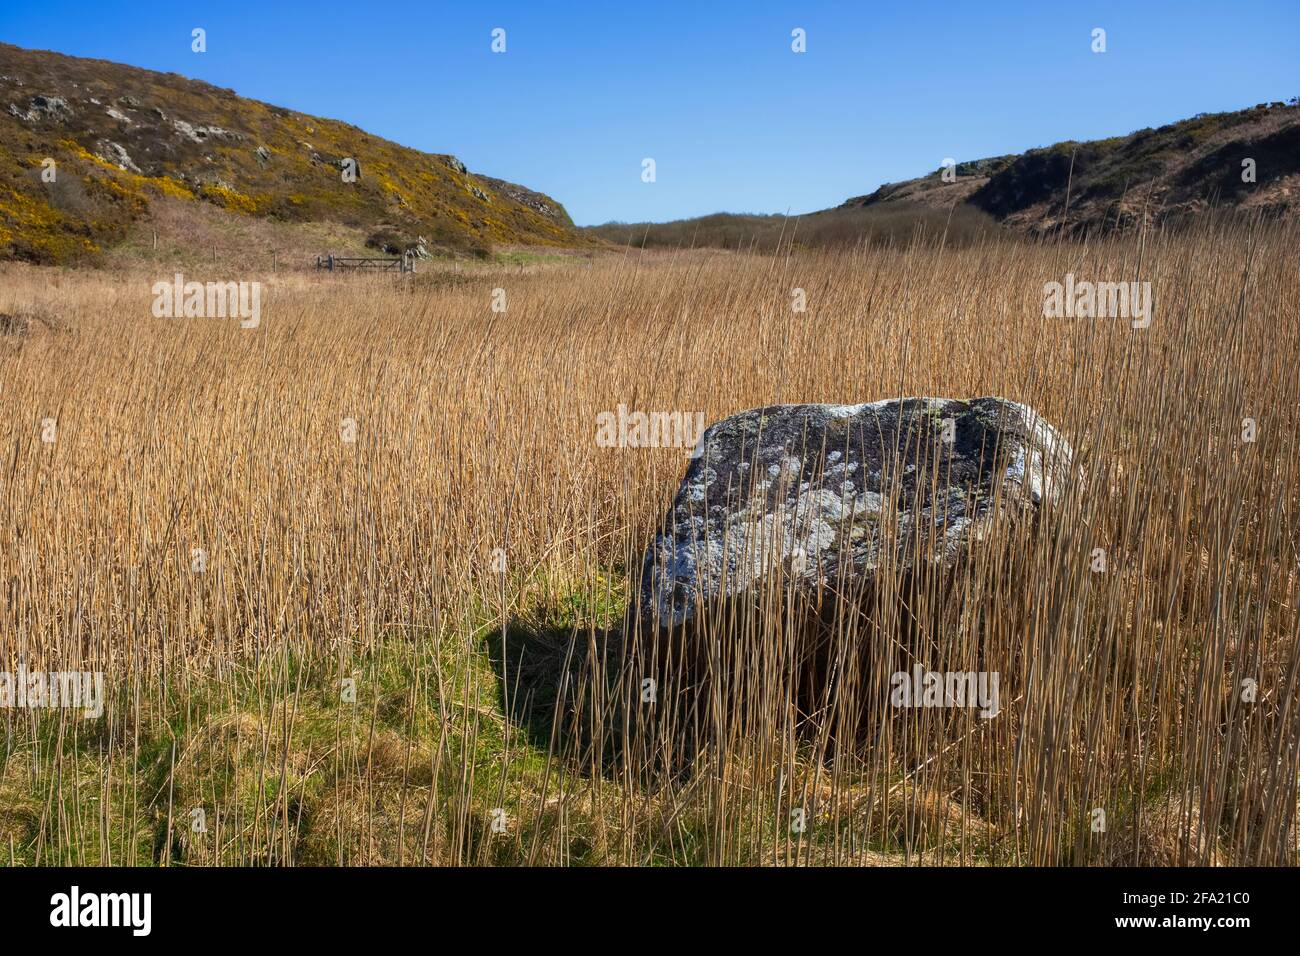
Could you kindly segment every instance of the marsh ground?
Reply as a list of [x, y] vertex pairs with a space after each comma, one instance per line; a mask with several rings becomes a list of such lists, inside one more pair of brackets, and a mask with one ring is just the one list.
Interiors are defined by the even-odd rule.
[[[186, 279], [264, 281], [261, 322], [153, 318], [151, 285], [172, 275], [172, 263], [123, 261], [95, 271], [0, 265], [0, 312], [29, 317], [0, 336], [1, 656], [8, 667], [103, 671], [109, 692], [103, 716], [6, 708], [0, 757], [0, 859], [15, 863], [605, 863], [638, 864], [948, 863], [1029, 864], [1297, 862], [1298, 507], [1300, 245], [1295, 225], [1236, 225], [1086, 244], [1002, 243], [760, 255], [654, 252], [434, 264], [418, 276], [349, 277], [185, 260]], [[936, 652], [996, 659], [1013, 694], [998, 719], [926, 710], [897, 715], [854, 753], [828, 750], [814, 714], [795, 714], [775, 690], [744, 728], [722, 721], [688, 772], [664, 774], [624, 748], [638, 676], [621, 673], [621, 622], [643, 550], [686, 465], [682, 448], [604, 449], [594, 442], [597, 414], [617, 408], [703, 412], [708, 420], [775, 402], [855, 402], [901, 395], [999, 395], [1032, 404], [1071, 439], [1087, 476], [1048, 536], [962, 591], [996, 613], [958, 616]], [[1151, 281], [1156, 312], [1148, 329], [1120, 319], [1043, 319], [1043, 286], [1066, 276]]]

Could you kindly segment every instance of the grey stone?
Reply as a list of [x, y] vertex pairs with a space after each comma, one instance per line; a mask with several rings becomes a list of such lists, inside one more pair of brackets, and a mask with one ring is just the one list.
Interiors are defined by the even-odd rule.
[[64, 98], [39, 95], [31, 98], [28, 107], [25, 111], [11, 104], [9, 110], [12, 115], [27, 122], [50, 121], [61, 121], [71, 118], [75, 113]]
[[951, 567], [971, 542], [995, 533], [1002, 520], [1018, 521], [1058, 498], [1073, 474], [1071, 446], [1033, 408], [1003, 399], [985, 397], [965, 401], [935, 398], [904, 398], [851, 406], [817, 404], [772, 406], [746, 411], [714, 424], [704, 432], [666, 518], [646, 554], [634, 615], [663, 627], [687, 622], [706, 604], [755, 592], [769, 573], [778, 572], [795, 588], [842, 590], [872, 578], [885, 566], [906, 570], [921, 561]]
[[240, 133], [229, 131], [217, 126], [197, 126], [176, 118], [173, 122], [173, 127], [178, 133], [194, 142], [202, 143], [214, 139], [223, 139], [235, 141], [242, 141], [245, 137]]
[[119, 168], [139, 174], [141, 171], [123, 146], [115, 142], [101, 139], [96, 145], [96, 155], [110, 163], [116, 164]]

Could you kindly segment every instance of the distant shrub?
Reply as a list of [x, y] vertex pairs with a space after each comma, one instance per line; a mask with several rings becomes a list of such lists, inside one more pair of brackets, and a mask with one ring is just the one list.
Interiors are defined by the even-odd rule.
[[781, 249], [812, 249], [852, 247], [859, 245], [903, 245], [915, 241], [967, 245], [981, 238], [1004, 234], [990, 215], [968, 206], [943, 209], [899, 202], [885, 206], [839, 208], [802, 216], [735, 214], [722, 213], [661, 223], [610, 223], [586, 228], [587, 233], [619, 245], [641, 248], [720, 248], [738, 251], [771, 252]]

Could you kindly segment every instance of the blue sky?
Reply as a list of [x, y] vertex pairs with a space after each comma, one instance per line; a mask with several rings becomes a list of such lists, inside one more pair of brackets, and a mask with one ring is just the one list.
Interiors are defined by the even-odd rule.
[[[194, 76], [277, 105], [344, 120], [412, 147], [460, 156], [472, 170], [538, 188], [563, 202], [577, 222], [664, 220], [718, 211], [806, 213], [935, 168], [947, 157], [973, 159], [1074, 139], [1116, 135], [1190, 116], [1300, 95], [1300, 2], [1281, 2], [960, 3], [740, 2], [431, 2], [330, 4], [317, 2], [117, 3], [101, 0], [31, 3], [2, 0], [0, 41]], [[207, 53], [190, 51], [193, 27], [207, 30]], [[791, 52], [791, 30], [806, 30], [807, 53]], [[1106, 29], [1107, 52], [1091, 52], [1093, 28]], [[491, 30], [506, 30], [506, 53], [491, 52]], [[642, 159], [656, 160], [657, 182], [641, 182]]]

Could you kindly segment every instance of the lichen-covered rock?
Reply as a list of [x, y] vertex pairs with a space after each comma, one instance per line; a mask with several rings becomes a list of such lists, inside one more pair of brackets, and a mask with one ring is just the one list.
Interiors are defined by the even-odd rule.
[[951, 566], [971, 539], [981, 538], [1001, 518], [1017, 519], [1058, 498], [1071, 472], [1072, 450], [1051, 425], [1026, 405], [997, 398], [971, 399], [907, 398], [850, 406], [816, 404], [771, 406], [743, 412], [710, 426], [703, 435], [662, 528], [646, 553], [637, 610], [640, 619], [664, 627], [689, 621], [702, 604], [747, 593], [777, 567], [795, 587], [842, 586], [874, 576], [881, 567], [908, 568], [921, 561]]
[[10, 114], [26, 122], [65, 122], [74, 115], [74, 111], [65, 99], [52, 96], [38, 95], [31, 98], [26, 111], [13, 104], [9, 105]]
[[121, 144], [108, 140], [97, 141], [95, 154], [106, 161], [115, 164], [121, 169], [140, 174], [141, 170]]
[[246, 138], [244, 134], [228, 130], [215, 125], [195, 125], [183, 120], [175, 119], [172, 124], [175, 131], [185, 138], [196, 143], [206, 143], [212, 140], [229, 140], [237, 142], [242, 141]]

